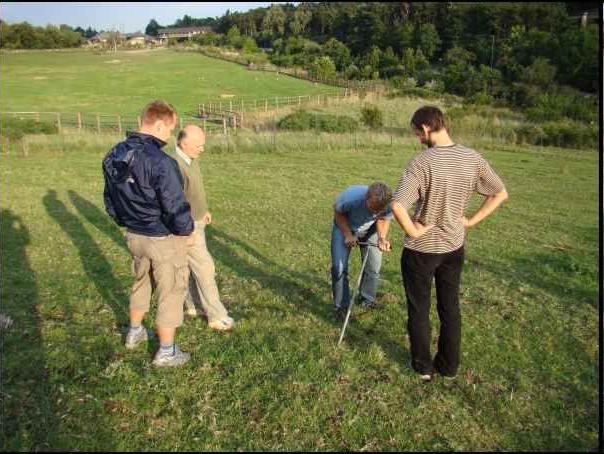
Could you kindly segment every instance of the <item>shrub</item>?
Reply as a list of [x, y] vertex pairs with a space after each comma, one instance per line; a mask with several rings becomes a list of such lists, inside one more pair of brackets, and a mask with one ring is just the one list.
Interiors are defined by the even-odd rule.
[[277, 125], [279, 129], [299, 131], [308, 130], [317, 130], [327, 132], [341, 133], [354, 131], [358, 129], [359, 125], [358, 121], [353, 118], [346, 116], [340, 116], [328, 114], [320, 114], [310, 113], [304, 110], [300, 110], [288, 115], [280, 120]]
[[490, 105], [494, 103], [494, 97], [486, 92], [479, 92], [475, 94], [464, 99], [464, 104], [471, 105]]
[[362, 120], [365, 125], [372, 129], [380, 129], [383, 125], [383, 114], [377, 106], [365, 106], [361, 111]]
[[412, 77], [400, 76], [396, 76], [390, 79], [391, 84], [394, 88], [401, 89], [413, 88], [417, 87], [417, 80]]
[[536, 145], [566, 147], [569, 148], [594, 148], [598, 146], [598, 127], [568, 120], [566, 121], [549, 122], [540, 124], [530, 123], [525, 124], [516, 128], [515, 131], [518, 143]]
[[358, 121], [353, 118], [346, 116], [340, 116], [328, 114], [317, 116], [317, 121], [319, 122], [318, 129], [322, 131], [339, 133], [352, 132], [358, 129], [359, 125]]
[[278, 123], [278, 127], [282, 129], [300, 131], [306, 130], [314, 128], [314, 117], [309, 113], [303, 110], [299, 110], [281, 119]]
[[542, 144], [545, 138], [545, 133], [542, 127], [536, 124], [531, 123], [527, 123], [520, 126], [515, 129], [518, 144]]
[[444, 92], [445, 86], [444, 88], [444, 84], [441, 80], [437, 80], [433, 79], [428, 81], [424, 84], [424, 88], [435, 92], [440, 93]]
[[322, 57], [314, 59], [316, 60], [308, 68], [310, 73], [313, 77], [325, 79], [332, 78], [336, 76], [336, 67], [331, 58], [327, 56]]
[[543, 145], [547, 145], [563, 147], [588, 148], [593, 148], [598, 146], [598, 127], [595, 125], [588, 125], [578, 122], [564, 121], [558, 122], [549, 122], [542, 125], [544, 136]]
[[345, 69], [344, 76], [347, 79], [358, 79], [360, 75], [360, 71], [358, 67], [356, 65], [352, 64]]
[[57, 134], [58, 130], [56, 124], [45, 122], [37, 122], [32, 119], [28, 119], [9, 117], [5, 117], [0, 120], [2, 136], [6, 137], [13, 140], [20, 139], [25, 135], [30, 134]]

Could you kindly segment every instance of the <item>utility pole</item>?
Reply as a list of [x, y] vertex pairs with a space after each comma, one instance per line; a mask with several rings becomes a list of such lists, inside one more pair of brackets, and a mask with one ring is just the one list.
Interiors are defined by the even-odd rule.
[[490, 65], [491, 67], [491, 71], [493, 68], [493, 63], [494, 47], [495, 35], [492, 35], [492, 40], [491, 57], [491, 61]]
[[493, 66], [494, 46], [495, 36], [493, 33], [492, 38], [491, 57], [490, 65], [491, 69], [490, 80], [490, 90], [492, 94], [493, 88]]

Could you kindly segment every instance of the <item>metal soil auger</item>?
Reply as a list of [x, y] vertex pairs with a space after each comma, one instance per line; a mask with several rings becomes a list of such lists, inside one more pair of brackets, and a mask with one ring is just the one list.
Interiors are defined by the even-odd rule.
[[[339, 347], [343, 339], [345, 332], [349, 319], [351, 312], [352, 307], [354, 303], [359, 289], [365, 266], [369, 253], [366, 253], [362, 263], [357, 282], [357, 284], [349, 304], [347, 312], [341, 332], [337, 347]], [[361, 246], [378, 247], [377, 243], [365, 242], [359, 242], [358, 245]]]

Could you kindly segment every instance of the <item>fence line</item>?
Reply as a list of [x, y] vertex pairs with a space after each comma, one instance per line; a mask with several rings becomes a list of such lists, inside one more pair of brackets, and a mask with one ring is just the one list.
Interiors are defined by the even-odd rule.
[[202, 118], [206, 115], [211, 114], [226, 117], [231, 127], [236, 128], [245, 126], [244, 122], [247, 113], [262, 112], [268, 113], [276, 111], [283, 108], [295, 106], [306, 106], [310, 107], [315, 106], [328, 106], [346, 101], [356, 101], [361, 99], [357, 93], [345, 89], [342, 93], [329, 94], [321, 93], [314, 95], [305, 95], [277, 96], [253, 99], [246, 99], [242, 98], [234, 100], [224, 101], [205, 101], [198, 104], [197, 111], [197, 116]]
[[[0, 112], [0, 117], [7, 118], [14, 117], [33, 120], [38, 123], [43, 122], [55, 125], [58, 133], [68, 132], [94, 132], [98, 134], [114, 133], [120, 135], [127, 131], [139, 130], [141, 120], [139, 116], [116, 114], [98, 114], [77, 112], [73, 113], [59, 112]], [[179, 124], [188, 123], [198, 124], [207, 134], [215, 134], [219, 133], [228, 134], [228, 124], [224, 117], [210, 116], [203, 118], [192, 115], [180, 115]]]
[[[235, 131], [245, 126], [245, 121], [247, 114], [260, 112], [273, 113], [280, 109], [295, 106], [324, 106], [328, 106], [346, 101], [354, 101], [359, 100], [358, 94], [346, 89], [341, 93], [321, 93], [314, 95], [301, 95], [279, 96], [251, 99], [242, 98], [234, 100], [205, 102], [198, 104], [197, 111], [185, 112], [179, 116], [179, 124], [181, 128], [184, 123], [198, 124], [208, 134], [228, 134], [230, 129]], [[95, 132], [99, 134], [107, 133], [122, 134], [126, 131], [137, 130], [140, 126], [140, 117], [132, 115], [91, 113], [83, 112], [50, 112], [22, 111], [20, 112], [0, 112], [0, 117], [15, 117], [53, 124], [59, 133], [78, 131]]]
[[296, 68], [280, 67], [274, 65], [269, 62], [261, 63], [255, 63], [240, 55], [234, 56], [229, 56], [219, 51], [212, 51], [208, 48], [203, 46], [195, 49], [200, 53], [211, 58], [215, 58], [234, 63], [244, 66], [251, 70], [256, 70], [269, 72], [273, 72], [312, 82], [344, 88], [355, 91], [380, 91], [384, 89], [384, 83], [376, 81], [369, 81], [349, 80], [338, 77], [324, 78], [311, 76], [306, 70]]

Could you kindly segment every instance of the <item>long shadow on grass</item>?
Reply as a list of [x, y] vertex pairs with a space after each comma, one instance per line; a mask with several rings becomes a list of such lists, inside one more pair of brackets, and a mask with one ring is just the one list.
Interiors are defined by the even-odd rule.
[[42, 333], [42, 320], [37, 308], [39, 301], [35, 274], [29, 263], [26, 248], [30, 243], [30, 234], [19, 217], [9, 210], [0, 210], [2, 249], [2, 311], [13, 319], [13, 324], [5, 331], [0, 327], [2, 345], [1, 358], [2, 380], [0, 394], [2, 413], [0, 433], [0, 445], [6, 450], [50, 450], [54, 445], [58, 422], [53, 403], [55, 396], [49, 380], [49, 373], [46, 364]]
[[106, 213], [102, 211], [95, 205], [79, 195], [74, 190], [69, 190], [68, 194], [71, 201], [78, 211], [85, 219], [110, 238], [120, 247], [127, 250], [127, 248], [122, 235], [119, 229], [113, 221]]
[[[333, 327], [341, 327], [340, 323], [335, 321], [331, 304], [325, 304], [323, 295], [332, 287], [330, 283], [316, 276], [290, 270], [280, 265], [268, 258], [246, 243], [208, 224], [206, 228], [209, 248], [216, 259], [233, 270], [241, 277], [256, 279], [264, 288], [269, 288], [276, 294], [280, 294], [293, 308], [297, 312], [303, 311], [310, 312], [315, 316], [322, 319]], [[373, 330], [369, 332], [361, 328], [357, 328], [354, 322], [348, 325], [346, 335], [347, 339], [354, 344], [355, 348], [368, 349], [372, 344], [378, 342], [394, 363], [403, 364], [408, 360], [409, 353], [397, 341], [382, 333], [375, 333], [379, 340], [372, 338]], [[239, 257], [231, 245], [239, 246], [251, 256], [261, 263], [261, 266], [254, 265]], [[266, 270], [276, 270], [275, 274]]]
[[71, 213], [63, 203], [57, 199], [56, 191], [50, 189], [43, 199], [44, 205], [48, 213], [59, 225], [70, 238], [76, 247], [80, 256], [83, 267], [88, 277], [94, 284], [103, 301], [113, 310], [117, 324], [123, 326], [129, 324], [129, 318], [127, 310], [128, 296], [123, 290], [123, 283], [114, 276], [111, 265], [105, 257], [97, 244], [92, 237], [86, 230], [81, 220], [75, 215]]

